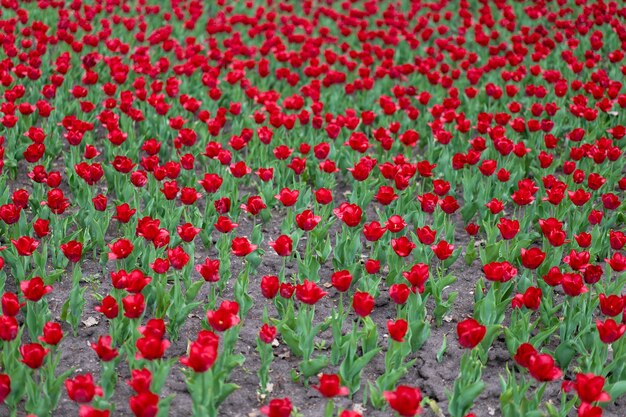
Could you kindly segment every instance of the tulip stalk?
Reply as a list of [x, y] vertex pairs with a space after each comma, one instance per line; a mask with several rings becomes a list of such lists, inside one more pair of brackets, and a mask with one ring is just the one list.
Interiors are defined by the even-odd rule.
[[272, 344], [264, 342], [259, 338], [257, 338], [257, 350], [259, 354], [261, 363], [259, 369], [257, 373], [259, 380], [259, 391], [261, 395], [266, 395], [269, 393], [268, 389], [270, 378], [269, 371], [274, 357]]
[[449, 400], [448, 411], [452, 417], [463, 417], [469, 412], [476, 399], [485, 388], [485, 383], [481, 380], [483, 366], [478, 357], [478, 354], [474, 348], [472, 351], [464, 353], [461, 359], [460, 370], [459, 376], [455, 380], [453, 387], [453, 391], [447, 394]]
[[308, 378], [316, 374], [327, 365], [327, 359], [324, 357], [312, 358], [315, 346], [314, 339], [321, 329], [324, 324], [313, 325], [315, 313], [315, 305], [301, 304], [296, 317], [296, 322], [299, 335], [299, 349], [302, 354], [302, 360], [299, 367], [301, 372], [305, 379], [305, 384]]

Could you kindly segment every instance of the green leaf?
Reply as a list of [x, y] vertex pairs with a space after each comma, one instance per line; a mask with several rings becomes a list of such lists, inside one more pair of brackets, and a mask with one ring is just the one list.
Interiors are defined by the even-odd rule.
[[443, 358], [444, 355], [447, 349], [447, 335], [444, 334], [442, 343], [440, 348], [437, 353], [436, 358], [437, 362], [440, 363], [442, 362]]
[[626, 381], [622, 380], [624, 381], [619, 381], [614, 384], [607, 389], [608, 394], [609, 394], [612, 399], [616, 399], [620, 397], [626, 393]]
[[302, 374], [306, 378], [312, 377], [317, 374], [328, 365], [328, 358], [324, 356], [322, 356], [306, 361], [302, 361], [300, 364], [300, 370]]
[[560, 344], [554, 352], [554, 356], [558, 364], [561, 369], [566, 369], [576, 353], [576, 349], [572, 346], [574, 345], [569, 341], [565, 341]]
[[187, 289], [186, 294], [186, 300], [188, 303], [194, 300], [196, 297], [204, 282], [205, 281], [197, 281], [192, 284], [190, 288]]

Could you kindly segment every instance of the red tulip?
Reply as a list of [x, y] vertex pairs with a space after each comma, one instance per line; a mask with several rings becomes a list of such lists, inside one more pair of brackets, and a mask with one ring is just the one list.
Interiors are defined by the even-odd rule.
[[259, 332], [259, 339], [264, 343], [269, 344], [273, 342], [276, 336], [277, 331], [276, 327], [268, 325], [269, 324], [263, 324]]
[[560, 378], [564, 373], [556, 366], [553, 358], [547, 354], [535, 354], [530, 357], [528, 363], [528, 368], [531, 376], [540, 382], [544, 382], [553, 381]]
[[399, 385], [395, 391], [385, 391], [384, 396], [391, 408], [403, 417], [413, 417], [422, 411], [420, 405], [422, 398], [421, 391], [417, 388], [403, 385]]
[[605, 258], [605, 262], [607, 262], [610, 266], [612, 270], [618, 272], [622, 272], [626, 270], [626, 256], [624, 255], [619, 252], [614, 252], [612, 257], [609, 259], [610, 258]]
[[397, 319], [396, 321], [390, 320], [387, 321], [387, 328], [389, 332], [390, 337], [397, 342], [403, 342], [405, 336], [408, 329], [408, 322], [403, 319]]
[[213, 329], [223, 332], [240, 323], [240, 319], [238, 315], [239, 310], [239, 306], [237, 302], [224, 300], [217, 310], [207, 310], [207, 320]]
[[166, 333], [165, 323], [163, 319], [157, 319], [153, 318], [147, 321], [146, 326], [138, 326], [139, 333], [145, 337], [154, 337], [160, 339], [164, 338]]
[[136, 343], [137, 351], [137, 359], [153, 360], [162, 358], [164, 354], [166, 349], [170, 346], [170, 342], [168, 340], [157, 337], [150, 335], [137, 339]]
[[127, 292], [134, 293], [140, 293], [152, 280], [151, 276], [146, 276], [141, 270], [136, 269], [127, 274], [125, 288]]
[[282, 206], [288, 207], [292, 206], [296, 203], [299, 196], [299, 190], [291, 190], [287, 188], [282, 188], [278, 194], [274, 197], [284, 205]]
[[368, 259], [365, 263], [365, 268], [367, 273], [370, 274], [375, 274], [379, 272], [380, 270], [380, 261], [372, 259]]
[[86, 405], [81, 405], [79, 408], [79, 417], [110, 417], [110, 411], [108, 410], [101, 410], [95, 409], [90, 406]]
[[248, 255], [257, 249], [257, 245], [252, 245], [247, 238], [243, 237], [237, 237], [232, 240], [231, 249], [232, 253], [236, 256], [243, 257]]
[[204, 175], [203, 179], [198, 182], [204, 189], [207, 193], [211, 194], [217, 192], [221, 186], [223, 181], [221, 177], [216, 174], [212, 173], [208, 173]]
[[473, 236], [477, 235], [481, 227], [474, 223], [469, 223], [465, 228], [465, 229], [469, 236]]
[[605, 296], [607, 295], [601, 293], [599, 296], [600, 308], [602, 313], [610, 317], [614, 317], [622, 313], [626, 306], [626, 297], [622, 296], [614, 295]]
[[5, 204], [0, 207], [0, 220], [1, 220], [8, 225], [10, 225], [18, 222], [21, 213], [22, 207], [18, 206], [14, 204]]
[[532, 310], [536, 310], [540, 307], [542, 293], [541, 289], [536, 287], [528, 287], [524, 294], [518, 294], [513, 298], [512, 303], [513, 308], [519, 308], [522, 306]]
[[438, 201], [438, 204], [442, 210], [443, 211], [447, 214], [452, 214], [457, 211], [460, 207], [456, 199], [449, 195]]
[[279, 292], [280, 296], [283, 298], [288, 299], [292, 297], [297, 287], [292, 284], [287, 282], [282, 282], [284, 283], [280, 283]]
[[598, 406], [594, 406], [588, 403], [584, 402], [583, 401], [578, 409], [577, 416], [580, 417], [602, 417], [603, 412], [602, 408]]
[[130, 255], [134, 248], [133, 244], [127, 239], [122, 238], [117, 240], [117, 241], [113, 243], [108, 245], [110, 251], [108, 256], [109, 260], [120, 259], [125, 259]]
[[190, 259], [190, 257], [181, 246], [176, 246], [175, 248], [167, 250], [167, 256], [171, 266], [175, 269], [179, 270], [183, 269]]
[[486, 327], [480, 324], [479, 322], [472, 318], [468, 318], [458, 323], [457, 328], [457, 333], [459, 340], [459, 344], [464, 348], [472, 349], [480, 343], [484, 337], [486, 333]]
[[319, 385], [317, 386], [313, 385], [312, 387], [319, 391], [322, 395], [327, 398], [332, 398], [338, 396], [345, 396], [349, 394], [349, 389], [346, 387], [341, 385], [339, 376], [334, 374], [322, 374], [319, 378]]
[[51, 221], [38, 218], [33, 224], [33, 229], [38, 238], [42, 238], [48, 235], [50, 231], [49, 230], [49, 226], [50, 222]]
[[601, 402], [607, 402], [611, 400], [609, 394], [603, 390], [605, 382], [605, 378], [599, 375], [596, 375], [592, 373], [577, 373], [574, 386], [580, 399], [584, 402], [588, 403]]
[[518, 233], [520, 228], [518, 220], [511, 220], [504, 218], [500, 218], [499, 223], [497, 226], [501, 233], [502, 239], [509, 240], [515, 237]]
[[278, 293], [280, 284], [279, 280], [277, 276], [266, 276], [268, 275], [262, 277], [260, 285], [261, 287], [261, 292], [264, 297], [268, 299], [273, 299]]
[[260, 196], [252, 196], [248, 198], [246, 205], [241, 204], [241, 209], [247, 212], [253, 216], [257, 215], [263, 210], [267, 207], [263, 201]]
[[17, 251], [18, 255], [23, 256], [29, 256], [33, 254], [33, 253], [39, 245], [39, 241], [36, 240], [28, 236], [21, 236], [17, 240], [11, 239], [12, 244], [13, 244]]
[[557, 266], [550, 268], [550, 269], [547, 274], [542, 276], [543, 280], [549, 285], [552, 286], [556, 286], [561, 285], [561, 284], [563, 280], [563, 275]]
[[418, 228], [416, 229], [416, 233], [420, 242], [421, 243], [425, 245], [430, 245], [435, 242], [437, 231], [433, 230], [428, 226], [423, 226], [425, 227]]
[[449, 258], [452, 254], [455, 247], [456, 246], [449, 244], [445, 240], [441, 240], [437, 245], [430, 247], [435, 254], [439, 260], [444, 260]]
[[131, 319], [135, 319], [141, 317], [145, 309], [144, 297], [141, 293], [137, 293], [126, 296], [122, 300], [124, 312], [124, 316]]
[[82, 255], [83, 243], [73, 240], [61, 245], [60, 247], [64, 255], [69, 261], [74, 263], [79, 262]]
[[78, 403], [90, 403], [95, 396], [101, 396], [102, 392], [101, 388], [95, 385], [91, 374], [88, 373], [84, 375], [78, 375], [72, 379], [68, 378], [65, 382], [65, 386], [70, 399]]
[[406, 223], [402, 217], [398, 215], [392, 215], [387, 221], [385, 224], [385, 228], [391, 232], [392, 233], [397, 233], [401, 231], [406, 227]]
[[378, 241], [384, 234], [387, 231], [386, 227], [382, 227], [378, 221], [374, 221], [370, 223], [366, 223], [363, 227], [363, 233], [366, 240], [371, 241]]
[[375, 300], [373, 296], [366, 292], [362, 292], [358, 291], [353, 295], [352, 306], [357, 315], [364, 317], [369, 315], [373, 309], [375, 304]]
[[430, 275], [429, 267], [427, 264], [419, 263], [412, 266], [410, 271], [402, 273], [405, 279], [411, 283], [411, 285], [419, 291], [419, 293], [423, 293], [424, 289], [424, 285], [428, 279]]
[[393, 284], [389, 289], [389, 295], [392, 300], [397, 304], [401, 305], [406, 303], [411, 291], [406, 284]]
[[276, 252], [280, 256], [286, 257], [291, 255], [292, 251], [292, 240], [289, 236], [285, 235], [281, 235], [275, 241], [268, 243]]
[[300, 301], [306, 304], [313, 305], [316, 303], [328, 293], [324, 291], [318, 286], [313, 282], [305, 279], [303, 283], [296, 285], [296, 298]]
[[177, 232], [179, 236], [183, 241], [188, 243], [193, 241], [194, 239], [201, 230], [200, 228], [196, 228], [190, 223], [186, 223], [182, 225], [177, 227]]
[[219, 232], [224, 233], [228, 233], [233, 230], [240, 225], [232, 222], [228, 217], [224, 216], [219, 216], [217, 221], [214, 225], [214, 226]]
[[101, 313], [110, 320], [118, 317], [119, 313], [119, 307], [117, 302], [115, 298], [109, 295], [103, 298], [100, 305], [95, 307], [94, 310]]
[[381, 186], [378, 191], [374, 198], [381, 204], [385, 206], [389, 205], [394, 201], [399, 198], [392, 187], [386, 186]]
[[392, 248], [397, 255], [401, 257], [406, 257], [410, 255], [412, 251], [416, 246], [415, 244], [406, 237], [402, 235], [402, 237], [396, 239], [392, 239], [391, 244]]
[[529, 269], [534, 269], [538, 268], [545, 259], [546, 254], [538, 248], [533, 248], [529, 249], [521, 248], [521, 261], [523, 266]]
[[292, 414], [293, 407], [289, 398], [283, 398], [281, 399], [272, 399], [268, 405], [261, 407], [260, 411], [264, 414], [269, 417], [288, 417]]
[[136, 228], [136, 235], [144, 238], [150, 241], [154, 241], [158, 236], [160, 232], [159, 225], [160, 227], [160, 220], [146, 216], [138, 220]]
[[512, 266], [508, 261], [504, 261], [502, 262], [492, 262], [487, 264], [483, 266], [483, 271], [485, 274], [485, 279], [496, 282], [504, 282], [508, 281], [517, 275], [517, 269]]
[[133, 413], [136, 417], [155, 417], [158, 413], [158, 408], [159, 396], [148, 391], [144, 391], [134, 396], [130, 397], [129, 404], [131, 409]]
[[40, 336], [39, 339], [42, 342], [49, 345], [56, 345], [60, 342], [63, 337], [63, 332], [60, 324], [55, 322], [47, 322], [43, 328], [43, 336]]
[[591, 197], [591, 193], [583, 191], [585, 190], [583, 189], [579, 189], [574, 192], [570, 190], [568, 190], [568, 195], [573, 204], [577, 206], [581, 206], [585, 204]]
[[316, 200], [319, 204], [326, 205], [332, 202], [333, 201], [332, 192], [331, 190], [325, 188], [321, 188], [315, 191], [315, 196]]
[[346, 292], [350, 287], [353, 278], [348, 270], [340, 270], [342, 271], [337, 271], [332, 274], [331, 278], [331, 282], [333, 286], [337, 291], [342, 292]]
[[206, 282], [218, 282], [220, 278], [219, 272], [220, 266], [220, 260], [218, 259], [213, 260], [207, 258], [204, 263], [195, 267], [196, 271], [201, 275]]
[[121, 223], [128, 223], [134, 214], [136, 213], [136, 209], [131, 209], [129, 205], [126, 203], [124, 203], [116, 207], [116, 215], [112, 216], [112, 218], [117, 220]]
[[533, 345], [528, 343], [522, 343], [518, 348], [516, 353], [514, 359], [521, 367], [528, 368], [530, 359], [533, 355], [537, 354], [537, 352]]
[[585, 268], [589, 265], [590, 253], [586, 251], [578, 252], [572, 249], [569, 254], [563, 258], [563, 262], [567, 264], [575, 271], [579, 271]]
[[8, 374], [0, 374], [0, 404], [3, 404], [5, 400], [11, 392], [11, 380]]
[[437, 205], [439, 198], [435, 195], [431, 193], [427, 193], [423, 195], [418, 195], [418, 200], [420, 203], [421, 210], [426, 213], [433, 213]]
[[19, 311], [26, 303], [20, 303], [16, 294], [11, 292], [7, 292], [2, 295], [1, 299], [2, 313], [7, 316], [11, 316], [12, 317], [18, 315]]
[[150, 387], [152, 382], [152, 375], [149, 369], [135, 369], [131, 371], [131, 380], [126, 383], [137, 393], [145, 392], [150, 391]]
[[112, 340], [110, 336], [106, 335], [107, 336], [100, 336], [97, 343], [91, 343], [91, 346], [101, 360], [107, 362], [112, 360], [117, 357], [119, 353], [118, 353], [117, 349], [113, 348], [111, 344]]
[[321, 216], [317, 216], [310, 210], [306, 210], [301, 213], [296, 215], [295, 218], [297, 226], [302, 230], [307, 231], [313, 230], [321, 220]]
[[626, 234], [620, 231], [617, 231], [611, 230], [609, 234], [609, 240], [611, 248], [612, 249], [616, 251], [621, 250], [626, 244]]
[[616, 323], [613, 319], [609, 318], [604, 321], [596, 320], [596, 325], [600, 339], [604, 343], [609, 344], [613, 343], [618, 340], [623, 336], [626, 331], [626, 324], [620, 323], [621, 324]]
[[209, 331], [203, 330], [198, 335], [198, 339], [189, 345], [188, 356], [184, 357], [181, 357], [180, 361], [182, 364], [191, 368], [198, 373], [206, 372], [214, 363], [217, 358], [219, 339], [217, 335]]
[[52, 287], [48, 285], [45, 285], [41, 277], [35, 277], [30, 280], [22, 281], [20, 283], [20, 288], [26, 299], [33, 302], [38, 302], [43, 296], [52, 291]]
[[349, 227], [355, 227], [359, 225], [361, 221], [362, 215], [362, 209], [357, 205], [344, 202], [337, 208], [333, 210], [334, 214]]
[[585, 283], [592, 285], [596, 283], [602, 278], [603, 272], [602, 266], [596, 265], [586, 264], [583, 269], [584, 270], [583, 275]]
[[567, 273], [563, 275], [561, 285], [565, 294], [574, 297], [587, 292], [588, 290], [585, 286], [581, 275], [576, 273]]
[[363, 417], [362, 414], [359, 413], [355, 411], [349, 410], [344, 410], [340, 413], [339, 417]]
[[55, 188], [47, 192], [47, 200], [41, 204], [43, 205], [47, 205], [50, 209], [52, 213], [57, 214], [63, 214], [70, 205], [67, 198], [65, 198], [63, 191], [57, 188]]
[[504, 209], [504, 204], [500, 201], [494, 198], [488, 203], [484, 205], [489, 209], [492, 214], [496, 214], [500, 212]]
[[19, 325], [15, 317], [13, 316], [0, 315], [0, 340], [6, 341], [10, 341], [14, 340], [17, 336], [19, 329]]
[[107, 197], [101, 194], [100, 194], [91, 199], [95, 210], [101, 212], [106, 210], [107, 202]]
[[41, 367], [45, 358], [49, 351], [49, 349], [46, 349], [38, 343], [29, 343], [31, 344], [22, 345], [19, 349], [22, 358], [20, 361], [32, 369], [37, 369]]
[[176, 181], [175, 180], [173, 181], [167, 181], [163, 182], [163, 186], [160, 190], [166, 199], [171, 201], [175, 199], [178, 194], [180, 190]]

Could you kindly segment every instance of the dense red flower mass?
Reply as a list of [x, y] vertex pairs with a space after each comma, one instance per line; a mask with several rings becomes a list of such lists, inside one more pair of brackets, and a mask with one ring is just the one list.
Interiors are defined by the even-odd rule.
[[[488, 1], [275, 0], [1, 1], [0, 15], [0, 414], [106, 416], [224, 415], [317, 416], [408, 415], [430, 412], [458, 417], [516, 414], [594, 417], [619, 414], [626, 406], [626, 222], [624, 154], [626, 147], [626, 3], [612, 0]], [[421, 375], [429, 374], [425, 386], [406, 385]]]

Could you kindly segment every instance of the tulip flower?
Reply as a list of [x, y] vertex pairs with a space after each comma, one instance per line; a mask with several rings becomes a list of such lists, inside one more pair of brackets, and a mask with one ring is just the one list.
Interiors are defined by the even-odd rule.
[[421, 412], [421, 408], [420, 404], [422, 399], [421, 391], [417, 388], [404, 385], [399, 385], [395, 391], [388, 391], [384, 393], [385, 398], [389, 404], [390, 407], [402, 417], [412, 417]]
[[470, 318], [458, 323], [457, 328], [457, 334], [459, 338], [459, 344], [464, 348], [471, 349], [478, 345], [482, 340], [486, 333], [486, 327], [482, 325], [473, 318]]

